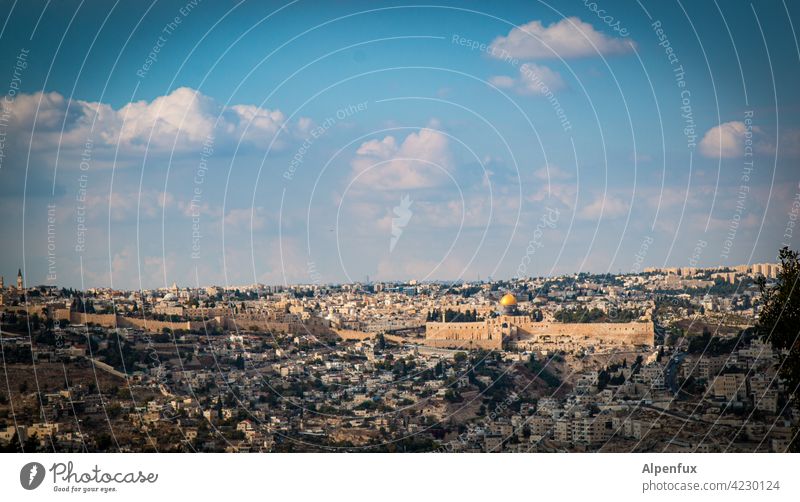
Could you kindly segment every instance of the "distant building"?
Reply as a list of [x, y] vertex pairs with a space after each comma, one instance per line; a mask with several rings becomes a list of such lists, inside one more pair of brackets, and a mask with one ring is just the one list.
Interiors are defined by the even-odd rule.
[[745, 384], [745, 376], [740, 373], [727, 373], [729, 374], [720, 375], [715, 378], [713, 384], [713, 393], [715, 398], [724, 398], [729, 401], [739, 401], [744, 399], [748, 393]]

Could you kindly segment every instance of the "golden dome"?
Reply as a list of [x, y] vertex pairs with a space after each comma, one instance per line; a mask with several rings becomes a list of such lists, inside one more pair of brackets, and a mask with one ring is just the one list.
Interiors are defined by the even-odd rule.
[[506, 307], [509, 306], [513, 306], [517, 305], [517, 301], [514, 295], [510, 293], [508, 293], [502, 297], [500, 301], [501, 305]]

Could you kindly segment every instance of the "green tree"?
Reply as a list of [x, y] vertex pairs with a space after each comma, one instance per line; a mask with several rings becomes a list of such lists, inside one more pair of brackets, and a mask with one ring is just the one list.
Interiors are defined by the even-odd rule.
[[33, 434], [26, 439], [23, 445], [23, 452], [32, 453], [38, 451], [39, 447], [39, 442], [37, 434]]
[[[774, 285], [768, 286], [764, 277], [759, 277], [758, 282], [763, 306], [759, 316], [757, 327], [759, 335], [766, 341], [770, 342], [776, 350], [788, 352], [781, 360], [780, 376], [785, 379], [787, 387], [794, 397], [794, 405], [800, 410], [800, 291], [797, 284], [800, 277], [800, 263], [797, 252], [785, 247], [779, 251], [781, 266]], [[790, 449], [795, 452], [800, 451], [798, 435], [794, 434]]]
[[458, 403], [463, 401], [462, 395], [456, 390], [452, 389], [448, 389], [445, 394], [445, 398], [448, 402], [453, 403]]

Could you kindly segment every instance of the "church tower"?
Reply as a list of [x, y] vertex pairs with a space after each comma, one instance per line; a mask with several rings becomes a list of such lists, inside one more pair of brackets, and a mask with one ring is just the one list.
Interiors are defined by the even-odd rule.
[[18, 290], [22, 290], [23, 288], [23, 279], [21, 271], [21, 269], [18, 269], [17, 282], [17, 288]]

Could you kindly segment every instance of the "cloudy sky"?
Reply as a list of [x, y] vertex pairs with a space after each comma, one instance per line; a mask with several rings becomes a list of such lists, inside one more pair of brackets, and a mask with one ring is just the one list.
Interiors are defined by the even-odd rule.
[[146, 288], [168, 285], [322, 283], [371, 280], [469, 280], [566, 273], [635, 271], [647, 266], [727, 265], [774, 260], [780, 245], [798, 246], [792, 226], [798, 214], [800, 135], [797, 88], [800, 53], [793, 29], [800, 7], [783, 1], [751, 2], [501, 2], [447, 1], [423, 7], [399, 1], [297, 2], [171, 1], [25, 1], [0, 4], [0, 205], [0, 272], [8, 284], [22, 267], [28, 284]]

